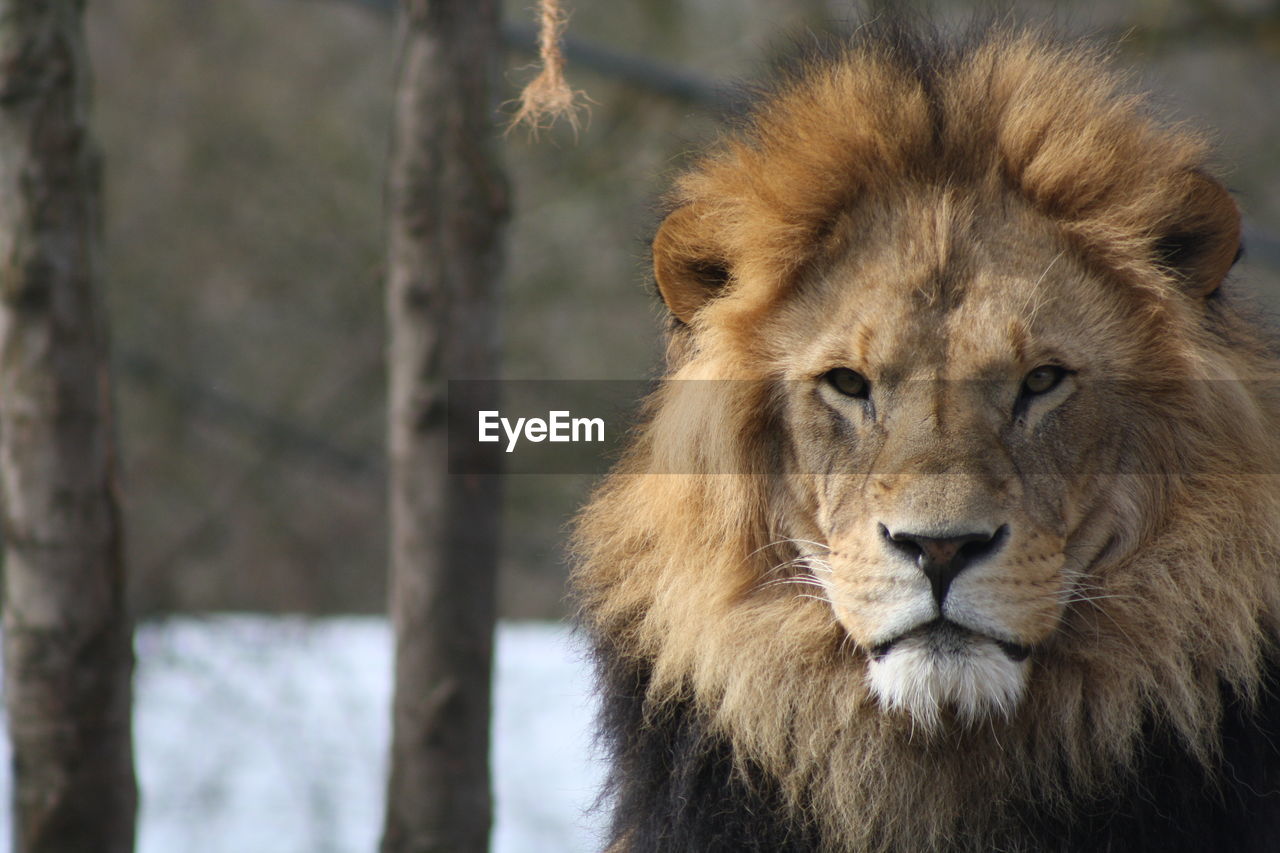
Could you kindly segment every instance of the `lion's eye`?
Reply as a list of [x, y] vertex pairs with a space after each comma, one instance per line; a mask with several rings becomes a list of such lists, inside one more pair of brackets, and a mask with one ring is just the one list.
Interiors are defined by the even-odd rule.
[[1031, 395], [1039, 395], [1044, 394], [1056, 387], [1061, 381], [1067, 372], [1064, 368], [1053, 365], [1042, 365], [1029, 372], [1024, 379], [1022, 389], [1024, 394]]
[[849, 397], [865, 399], [869, 392], [869, 384], [865, 377], [857, 372], [847, 368], [836, 368], [827, 372], [824, 377], [827, 383], [839, 393]]

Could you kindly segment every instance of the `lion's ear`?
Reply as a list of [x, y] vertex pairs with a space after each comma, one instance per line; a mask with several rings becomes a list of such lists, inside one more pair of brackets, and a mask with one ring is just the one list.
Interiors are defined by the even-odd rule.
[[1217, 289], [1239, 256], [1240, 250], [1240, 216], [1237, 206], [1225, 188], [1215, 180], [1198, 171], [1191, 172], [1179, 207], [1172, 217], [1172, 223], [1157, 241], [1155, 246], [1158, 262], [1181, 276], [1192, 296], [1208, 296]]
[[694, 205], [686, 205], [671, 212], [663, 222], [652, 244], [654, 272], [660, 293], [667, 307], [676, 318], [687, 324], [702, 306], [724, 288], [729, 279], [728, 262], [716, 248], [705, 222]]

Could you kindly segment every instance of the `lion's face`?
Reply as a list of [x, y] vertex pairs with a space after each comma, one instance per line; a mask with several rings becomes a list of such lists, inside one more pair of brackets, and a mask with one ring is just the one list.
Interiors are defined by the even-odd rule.
[[[1145, 387], [1140, 377], [1168, 372], [1171, 365], [1147, 364], [1133, 352], [1136, 303], [1111, 282], [1092, 276], [1029, 213], [974, 216], [945, 214], [946, 200], [937, 197], [883, 223], [859, 221], [857, 231], [872, 237], [805, 282], [764, 337], [783, 344], [776, 349], [795, 474], [788, 481], [797, 499], [785, 526], [808, 559], [802, 561], [849, 637], [865, 654], [867, 681], [883, 708], [906, 711], [928, 727], [950, 712], [968, 720], [1010, 713], [1023, 695], [1039, 649], [1055, 636], [1067, 606], [1096, 592], [1091, 575], [1104, 549], [1117, 549], [1125, 538], [1124, 496], [1144, 479], [1121, 474], [1127, 438], [1110, 413], [1161, 402], [1161, 388]], [[1000, 240], [1010, 230], [1023, 235], [1015, 247]]]

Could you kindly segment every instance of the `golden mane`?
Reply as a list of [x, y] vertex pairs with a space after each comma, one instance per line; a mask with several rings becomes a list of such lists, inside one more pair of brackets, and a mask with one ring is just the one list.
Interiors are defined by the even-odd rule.
[[[1204, 191], [1207, 148], [1201, 136], [1185, 128], [1170, 128], [1145, 111], [1140, 97], [1124, 94], [1124, 79], [1106, 66], [1102, 53], [1083, 45], [1059, 46], [1033, 33], [995, 34], [967, 49], [936, 48], [932, 57], [891, 41], [874, 41], [784, 82], [763, 101], [742, 133], [729, 136], [678, 180], [670, 202], [694, 210], [707, 227], [696, 244], [672, 247], [671, 254], [702, 255], [711, 241], [721, 258], [733, 258], [737, 279], [777, 282], [791, 279], [829, 245], [836, 218], [860, 197], [907, 182], [998, 183], [1023, 196], [1108, 267], [1140, 284], [1150, 282], [1164, 252], [1159, 240], [1168, 233], [1230, 228], [1235, 219], [1216, 206], [1191, 205]], [[1226, 270], [1235, 257], [1216, 256], [1202, 262]], [[1180, 217], [1189, 205], [1205, 214], [1192, 222]]]
[[[650, 416], [624, 459], [581, 515], [572, 544], [583, 624], [608, 661], [642, 670], [646, 719], [659, 719], [671, 703], [690, 702], [711, 734], [728, 743], [744, 780], [758, 770], [777, 782], [784, 805], [833, 850], [1018, 848], [1016, 803], [1031, 799], [1069, 819], [1071, 804], [1105, 792], [1134, 769], [1144, 737], [1163, 730], [1208, 769], [1218, 760], [1224, 690], [1246, 704], [1257, 700], [1280, 613], [1280, 479], [1266, 468], [1280, 458], [1276, 394], [1251, 380], [1271, 379], [1278, 367], [1263, 333], [1218, 295], [1205, 320], [1187, 307], [1186, 294], [1212, 291], [1235, 259], [1236, 209], [1208, 176], [1207, 148], [1200, 136], [1154, 118], [1093, 49], [1054, 44], [1035, 34], [998, 32], [964, 49], [922, 52], [876, 38], [781, 84], [740, 132], [727, 137], [676, 182], [672, 217], [654, 245], [657, 268], [694, 270], [706, 295], [667, 301], [679, 320], [667, 380], [750, 380], [708, 383], [666, 382], [650, 402]], [[840, 217], [860, 200], [943, 184], [1018, 198], [1059, 231], [1081, 259], [1146, 300], [1148, 329], [1134, 329], [1134, 340], [1157, 343], [1192, 378], [1146, 456], [1180, 461], [1128, 493], [1134, 517], [1121, 558], [1094, 567], [1106, 595], [1070, 608], [1038, 659], [1025, 701], [1004, 726], [956, 727], [929, 737], [871, 702], [859, 668], [866, 652], [853, 647], [825, 601], [762, 583], [796, 552], [781, 531], [783, 515], [799, 511], [769, 475], [777, 429], [759, 331], [807, 271], [848, 250], [852, 236]]]

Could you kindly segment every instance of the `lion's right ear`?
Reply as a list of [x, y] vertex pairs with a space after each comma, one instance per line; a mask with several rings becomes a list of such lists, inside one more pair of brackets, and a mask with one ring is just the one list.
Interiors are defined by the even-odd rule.
[[1198, 296], [1207, 296], [1216, 290], [1240, 255], [1241, 227], [1239, 210], [1229, 193], [1219, 182], [1199, 171], [1192, 171], [1186, 175], [1177, 209], [1163, 235], [1158, 236], [1155, 249], [1160, 263], [1183, 279], [1189, 293]]
[[681, 322], [688, 324], [699, 309], [725, 287], [731, 275], [727, 261], [715, 246], [706, 223], [695, 205], [684, 205], [666, 216], [652, 244], [654, 273], [661, 296], [669, 311]]

